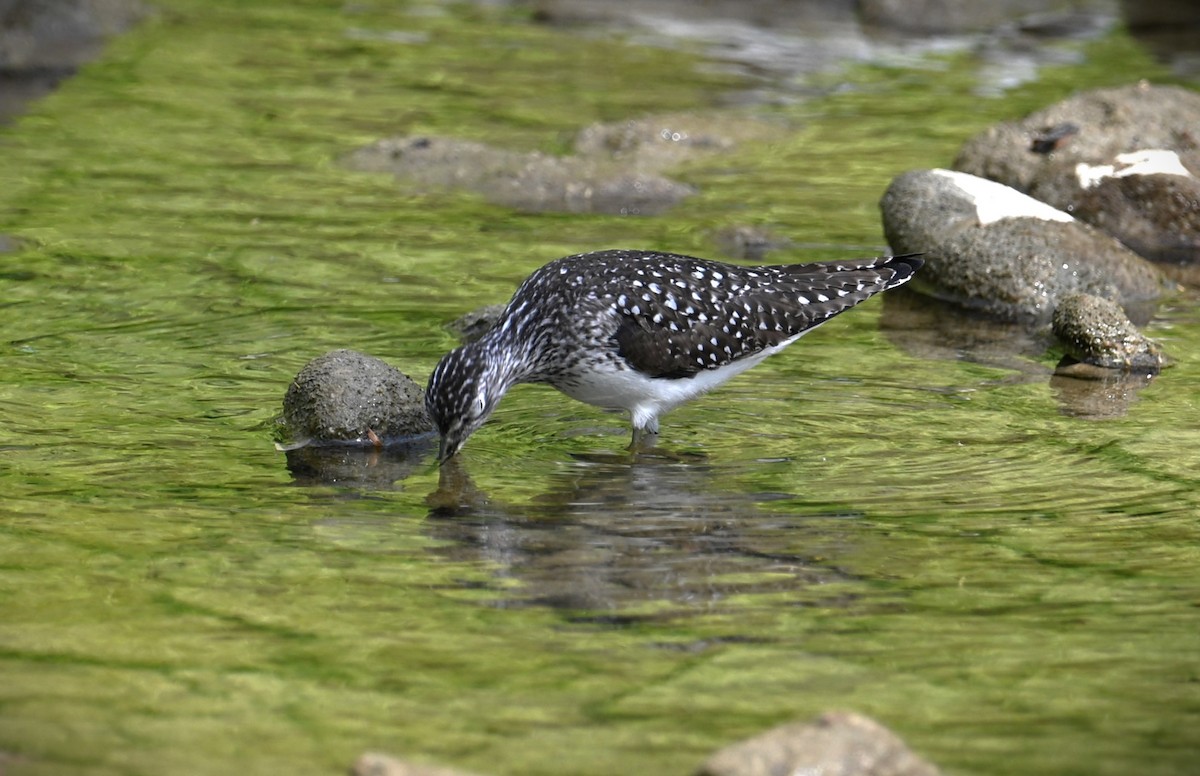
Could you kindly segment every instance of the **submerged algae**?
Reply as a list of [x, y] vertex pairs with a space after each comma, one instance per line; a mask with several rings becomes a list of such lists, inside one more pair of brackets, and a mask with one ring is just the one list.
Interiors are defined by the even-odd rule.
[[[398, 195], [390, 181], [345, 172], [334, 161], [352, 148], [397, 131], [450, 134], [528, 150], [558, 151], [581, 125], [662, 111], [710, 108], [737, 79], [696, 69], [694, 57], [577, 37], [480, 10], [418, 6], [367, 10], [323, 3], [170, 3], [1, 137], [0, 230], [24, 244], [6, 259], [0, 315], [7, 341], [0, 421], [0, 745], [11, 773], [338, 773], [363, 749], [379, 748], [493, 773], [685, 772], [726, 741], [835, 705], [855, 707], [887, 723], [930, 759], [957, 773], [1178, 772], [1194, 759], [1197, 556], [1195, 431], [1187, 423], [1200, 375], [1186, 362], [1144, 393], [1134, 416], [1095, 425], [1059, 415], [1045, 364], [1029, 359], [1029, 371], [906, 355], [910, 332], [878, 329], [886, 304], [820, 330], [783, 357], [673, 417], [665, 443], [701, 459], [644, 466], [583, 455], [624, 445], [624, 423], [532, 388], [518, 390], [470, 454], [479, 501], [455, 517], [428, 508], [437, 473], [416, 466], [392, 489], [295, 485], [269, 435], [287, 381], [314, 354], [349, 346], [427, 368], [454, 342], [441, 324], [483, 302], [502, 301], [531, 268], [579, 249], [624, 245], [709, 254], [715, 228], [750, 221], [793, 239], [780, 259], [873, 253], [883, 247], [874, 202], [897, 171], [948, 161], [964, 136], [1080, 87], [1115, 82], [1152, 66], [1122, 35], [1097, 45], [1091, 62], [1051, 72], [999, 101], [977, 99], [958, 59], [944, 70], [855, 70], [852, 89], [782, 111], [802, 128], [730, 158], [693, 162], [676, 173], [701, 193], [661, 219], [515, 214], [466, 194]], [[1182, 314], [1170, 329], [1171, 350], [1196, 351], [1200, 321]], [[343, 32], [367, 27], [415, 33], [374, 39]]]

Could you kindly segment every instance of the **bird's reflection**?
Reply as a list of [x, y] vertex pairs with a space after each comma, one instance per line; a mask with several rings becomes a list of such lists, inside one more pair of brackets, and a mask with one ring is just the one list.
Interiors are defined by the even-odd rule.
[[[447, 543], [439, 551], [453, 560], [487, 561], [502, 576], [520, 581], [516, 591], [503, 587], [502, 605], [547, 605], [572, 611], [582, 619], [666, 617], [711, 606], [730, 596], [792, 590], [847, 578], [840, 570], [814, 561], [809, 553], [793, 553], [781, 548], [804, 546], [805, 531], [812, 533], [812, 547], [828, 548], [829, 538], [811, 517], [829, 515], [823, 508], [810, 515], [766, 512], [761, 503], [794, 495], [773, 493], [752, 494], [737, 488], [709, 463], [685, 462], [670, 456], [641, 453], [623, 456], [581, 457], [558, 471], [548, 492], [518, 510], [496, 503], [474, 485], [461, 462], [453, 458], [443, 468], [439, 488], [430, 498], [429, 534]], [[640, 605], [653, 605], [652, 610], [642, 611]]]

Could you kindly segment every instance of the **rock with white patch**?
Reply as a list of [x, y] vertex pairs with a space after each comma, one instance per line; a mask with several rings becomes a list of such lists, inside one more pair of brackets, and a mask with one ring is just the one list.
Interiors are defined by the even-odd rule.
[[1083, 92], [1017, 121], [998, 124], [966, 142], [955, 162], [954, 168], [1009, 185], [1105, 231], [1147, 258], [1179, 262], [1200, 262], [1200, 93], [1178, 87], [1160, 87], [1142, 83], [1132, 86]]
[[923, 252], [927, 263], [919, 284], [937, 297], [1008, 320], [1048, 319], [1062, 296], [1071, 293], [1089, 293], [1130, 305], [1152, 302], [1171, 286], [1157, 269], [1112, 238], [1039, 201], [1001, 184], [960, 172], [934, 169], [909, 171], [894, 179], [881, 201], [884, 231], [894, 252]]

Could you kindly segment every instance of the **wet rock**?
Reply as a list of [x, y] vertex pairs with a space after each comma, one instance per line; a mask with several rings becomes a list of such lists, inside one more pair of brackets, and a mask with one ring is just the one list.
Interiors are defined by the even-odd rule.
[[461, 770], [436, 766], [420, 765], [396, 759], [386, 755], [375, 753], [365, 753], [354, 763], [350, 770], [351, 776], [474, 776], [474, 774]]
[[7, 71], [73, 69], [94, 57], [104, 39], [127, 29], [148, 13], [148, 6], [138, 0], [15, 0], [0, 5], [0, 69]]
[[1078, 11], [1079, 3], [1065, 2], [1046, 2], [1042, 0], [992, 0], [988, 2], [949, 2], [945, 0], [858, 0], [859, 11], [864, 23], [889, 29], [926, 34], [949, 34], [986, 31], [1007, 24], [1044, 27], [1052, 23], [1060, 27]]
[[464, 344], [478, 340], [493, 326], [505, 308], [506, 304], [494, 304], [482, 307], [464, 314], [447, 325], [447, 329], [459, 337], [460, 341]]
[[575, 154], [583, 157], [612, 160], [637, 169], [661, 170], [704, 155], [731, 151], [741, 143], [768, 138], [780, 132], [778, 125], [735, 115], [673, 114], [601, 124], [595, 124], [580, 131], [574, 143]]
[[1180, 263], [1200, 263], [1200, 180], [1181, 164], [1179, 155], [1172, 151], [1157, 149], [1117, 155], [1110, 164], [1092, 166], [1077, 164], [1075, 179], [1053, 176], [1035, 183], [1034, 193], [1041, 199], [1064, 202], [1077, 217], [1115, 236], [1129, 247], [1150, 259]]
[[83, 64], [98, 55], [106, 39], [127, 29], [147, 14], [148, 6], [138, 0], [14, 0], [0, 3], [0, 122], [19, 113], [26, 102], [45, 95]]
[[696, 191], [692, 187], [662, 175], [661, 170], [698, 155], [729, 150], [742, 140], [764, 136], [770, 125], [752, 120], [676, 116], [597, 125], [583, 130], [577, 138], [575, 155], [563, 156], [506, 150], [473, 141], [434, 137], [396, 137], [377, 141], [348, 155], [346, 165], [357, 170], [390, 173], [420, 189], [464, 189], [477, 192], [493, 203], [528, 212], [556, 212], [654, 215], [665, 211]]
[[1130, 306], [1155, 300], [1172, 285], [1156, 268], [1111, 238], [1064, 213], [1008, 187], [964, 173], [937, 169], [911, 171], [896, 177], [881, 200], [884, 230], [891, 247], [897, 253], [924, 252], [926, 264], [917, 281], [924, 289], [942, 299], [1007, 320], [1048, 319], [1064, 294], [1089, 293]]
[[939, 772], [935, 767], [911, 752], [899, 737], [873, 720], [852, 712], [829, 712], [810, 723], [792, 723], [775, 728], [755, 737], [719, 750], [697, 771], [697, 776], [775, 776], [779, 774], [820, 774], [824, 776], [936, 776]]
[[[1064, 345], [1068, 354], [1074, 361], [1101, 368], [1146, 373], [1157, 373], [1165, 361], [1159, 346], [1144, 336], [1127, 317], [1120, 306], [1109, 300], [1085, 294], [1073, 294], [1062, 297], [1053, 315], [1052, 327], [1055, 334]], [[1068, 373], [1071, 364], [1059, 368], [1059, 373]], [[1079, 369], [1072, 374], [1082, 374]]]
[[286, 447], [292, 449], [309, 445], [332, 444], [374, 445], [409, 440], [413, 437], [431, 433], [434, 427], [424, 408], [423, 389], [403, 373], [380, 360], [352, 350], [336, 350], [312, 360], [302, 368], [286, 392], [283, 408], [283, 430], [291, 442]]
[[[954, 168], [1009, 185], [1101, 229], [1150, 259], [1200, 262], [1200, 130], [1200, 93], [1177, 87], [1161, 87], [1142, 83], [1132, 86], [1086, 92], [1029, 115], [1024, 120], [996, 125], [966, 142], [955, 162]], [[1046, 138], [1058, 136], [1067, 127], [1074, 129], [1046, 146]]]

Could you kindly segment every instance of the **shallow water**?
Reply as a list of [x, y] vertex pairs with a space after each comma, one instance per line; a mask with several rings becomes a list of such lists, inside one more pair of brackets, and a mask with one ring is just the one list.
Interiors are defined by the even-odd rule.
[[894, 173], [947, 163], [968, 134], [1081, 89], [1160, 75], [1159, 67], [1121, 33], [1081, 48], [1086, 57], [995, 99], [976, 96], [980, 63], [959, 54], [905, 69], [857, 68], [818, 84], [827, 96], [769, 110], [785, 129], [777, 139], [689, 165], [678, 175], [702, 193], [656, 218], [516, 214], [460, 192], [400, 193], [391, 179], [342, 170], [335, 159], [385, 134], [452, 134], [522, 149], [561, 150], [583, 124], [715, 106], [747, 84], [691, 55], [537, 27], [512, 11], [414, 5], [407, 11], [306, 3], [172, 3], [0, 136], [0, 229], [26, 246], [0, 258], [0, 367], [0, 768], [11, 774], [337, 773], [367, 748], [498, 774], [687, 773], [712, 749], [782, 721], [845, 707], [873, 715], [953, 774], [1189, 773], [1200, 750], [1200, 501], [1197, 492], [1200, 317], [1189, 294], [1164, 307], [1148, 330], [1178, 362], [1153, 383], [1086, 390], [1050, 377], [1056, 354], [1040, 339], [970, 325], [897, 291], [833, 321], [782, 355], [664, 419], [662, 457], [625, 457], [626, 422], [537, 386], [515, 388], [442, 484], [428, 454], [346, 455], [339, 482], [316, 482], [270, 444], [286, 384], [308, 359], [339, 346], [379, 355], [421, 380], [454, 339], [441, 326], [465, 310], [505, 299], [529, 270], [558, 255], [620, 245], [717, 256], [714, 233], [729, 224], [761, 224], [794, 242], [770, 257], [784, 261], [882, 252], [877, 200]]

